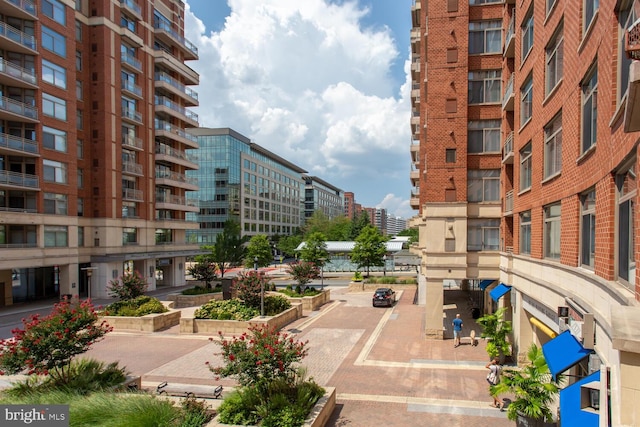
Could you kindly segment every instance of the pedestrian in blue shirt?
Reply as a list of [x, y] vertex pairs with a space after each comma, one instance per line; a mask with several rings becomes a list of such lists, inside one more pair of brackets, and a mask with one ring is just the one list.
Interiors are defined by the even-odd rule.
[[463, 324], [463, 322], [461, 318], [460, 319], [460, 314], [456, 314], [456, 318], [452, 322], [454, 338], [454, 348], [459, 346], [460, 344], [460, 338], [462, 330]]

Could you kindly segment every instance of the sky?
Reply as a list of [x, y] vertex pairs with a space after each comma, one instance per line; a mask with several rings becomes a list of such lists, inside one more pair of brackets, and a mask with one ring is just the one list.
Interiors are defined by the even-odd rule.
[[409, 219], [417, 213], [409, 205], [410, 185], [410, 56], [411, 0], [186, 0], [185, 37], [199, 48], [199, 59], [186, 63], [200, 74], [200, 85], [194, 88], [199, 94], [199, 106], [192, 109], [198, 114], [201, 127], [230, 127], [254, 142], [346, 192], [353, 192], [357, 203], [367, 207], [386, 208], [389, 214]]

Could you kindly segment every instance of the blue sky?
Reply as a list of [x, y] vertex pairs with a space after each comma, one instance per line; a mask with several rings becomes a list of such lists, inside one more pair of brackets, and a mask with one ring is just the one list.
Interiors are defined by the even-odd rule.
[[268, 149], [340, 188], [355, 193], [357, 202], [369, 207], [383, 207], [393, 214], [407, 218], [415, 214], [408, 202], [410, 191], [409, 172], [410, 116], [409, 41], [411, 0], [260, 0], [186, 0], [188, 11], [185, 21], [185, 36], [199, 47], [200, 60], [187, 63], [201, 75], [198, 88], [200, 106], [195, 108], [202, 127], [230, 127]]

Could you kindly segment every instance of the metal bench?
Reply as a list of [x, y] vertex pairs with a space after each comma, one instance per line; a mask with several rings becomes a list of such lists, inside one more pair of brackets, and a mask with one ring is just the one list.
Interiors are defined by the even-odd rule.
[[165, 381], [157, 385], [156, 390], [156, 394], [183, 397], [187, 398], [191, 397], [220, 399], [222, 396], [223, 386], [219, 385], [215, 387], [210, 386], [190, 385], [181, 384], [174, 386], [170, 385]]

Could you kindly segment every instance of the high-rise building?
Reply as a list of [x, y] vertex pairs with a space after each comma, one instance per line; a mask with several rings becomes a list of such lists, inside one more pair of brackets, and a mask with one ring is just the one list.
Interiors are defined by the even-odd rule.
[[0, 82], [3, 97], [0, 106], [0, 207], [2, 218], [0, 230], [0, 305], [62, 295], [89, 297], [107, 297], [107, 284], [128, 270], [136, 270], [147, 279], [149, 287], [183, 285], [185, 258], [198, 252], [198, 246], [186, 243], [185, 232], [198, 224], [185, 222], [185, 212], [196, 209], [185, 201], [185, 191], [197, 189], [197, 183], [186, 179], [185, 170], [198, 168], [193, 159], [185, 155], [185, 148], [198, 148], [195, 138], [185, 133], [185, 127], [198, 125], [198, 117], [186, 107], [198, 105], [197, 93], [187, 86], [198, 84], [199, 75], [184, 63], [198, 58], [197, 48], [183, 37], [184, 3], [178, 0], [66, 1], [59, 0], [27, 1], [0, 0], [2, 24]]
[[290, 235], [295, 233], [304, 219], [304, 183], [302, 176], [305, 170], [253, 142], [248, 138], [229, 128], [195, 128], [188, 131], [198, 140], [199, 169], [188, 171], [187, 176], [191, 179], [197, 180], [200, 188], [188, 197], [199, 200], [199, 209], [188, 214], [189, 220], [199, 223], [199, 229], [188, 231], [188, 240], [202, 244], [214, 244], [217, 235], [221, 233], [227, 220], [235, 220], [239, 222], [242, 235]]
[[355, 196], [353, 192], [344, 192], [344, 213], [347, 218], [352, 219], [355, 217]]
[[305, 184], [304, 213], [305, 218], [311, 217], [316, 211], [320, 211], [329, 219], [333, 219], [344, 215], [344, 192], [340, 189], [316, 176], [311, 176], [304, 174], [302, 178]]
[[638, 209], [637, 150], [640, 134], [640, 2], [631, 0], [549, 0], [545, 2], [485, 0], [428, 2], [415, 1], [412, 7], [412, 162], [411, 179], [414, 185], [411, 202], [420, 214], [411, 224], [420, 228], [417, 250], [421, 255], [420, 298], [430, 305], [425, 314], [427, 336], [443, 338], [443, 315], [434, 305], [443, 305], [443, 280], [451, 279], [485, 293], [486, 312], [503, 305], [514, 327], [512, 342], [515, 361], [523, 360], [532, 342], [542, 347], [551, 372], [569, 374], [559, 397], [560, 417], [577, 425], [638, 425], [640, 409], [634, 402], [639, 390], [640, 362], [640, 278], [636, 266], [640, 254], [635, 236], [640, 220]]

